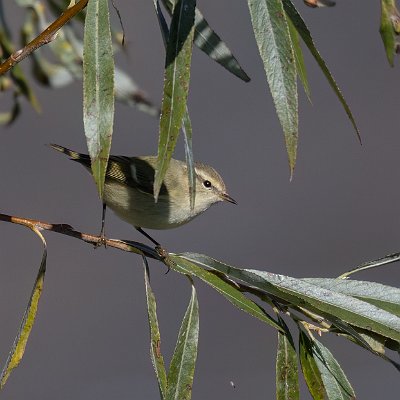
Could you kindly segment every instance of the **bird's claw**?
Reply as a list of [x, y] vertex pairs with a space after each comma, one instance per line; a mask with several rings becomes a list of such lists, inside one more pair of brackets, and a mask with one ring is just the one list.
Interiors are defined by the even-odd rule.
[[172, 262], [169, 258], [169, 256], [168, 251], [158, 244], [158, 245], [155, 246], [155, 249], [158, 255], [162, 260], [167, 267], [167, 270], [165, 274], [168, 274], [171, 268], [170, 267], [170, 262]]

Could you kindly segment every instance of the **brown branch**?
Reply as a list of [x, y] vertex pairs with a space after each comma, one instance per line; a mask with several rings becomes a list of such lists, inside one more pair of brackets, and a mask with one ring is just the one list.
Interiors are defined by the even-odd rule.
[[23, 48], [14, 52], [9, 58], [0, 65], [0, 75], [2, 75], [37, 49], [55, 39], [58, 31], [78, 13], [87, 6], [88, 0], [80, 0], [78, 3], [71, 7], [66, 9], [53, 23]]
[[165, 252], [162, 248], [154, 249], [141, 243], [127, 240], [110, 239], [104, 238], [104, 239], [97, 235], [88, 234], [74, 230], [69, 224], [51, 224], [46, 222], [30, 219], [18, 217], [0, 213], [0, 221], [2, 221], [20, 225], [27, 227], [31, 229], [46, 230], [73, 237], [94, 245], [98, 246], [104, 243], [105, 246], [115, 248], [123, 251], [132, 252], [144, 256], [158, 260], [165, 263]]

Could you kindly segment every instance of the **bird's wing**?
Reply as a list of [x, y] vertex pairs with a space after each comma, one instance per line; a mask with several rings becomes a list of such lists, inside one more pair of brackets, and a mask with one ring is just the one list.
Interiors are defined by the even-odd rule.
[[[106, 173], [106, 178], [111, 179], [141, 191], [142, 192], [153, 196], [154, 174], [155, 172], [153, 167], [149, 162], [137, 157], [132, 158], [123, 156], [110, 156]], [[159, 195], [167, 195], [167, 191], [164, 184], [163, 184]]]
[[[106, 172], [106, 179], [110, 179], [138, 190], [153, 197], [154, 174], [155, 172], [152, 164], [155, 164], [156, 157], [146, 157], [147, 161], [140, 157], [110, 156]], [[69, 156], [71, 160], [78, 162], [90, 170], [91, 162], [89, 155], [76, 152], [59, 145], [53, 144], [49, 144], [52, 148]], [[163, 184], [160, 191], [160, 201], [164, 198], [168, 198], [168, 193], [164, 184]]]

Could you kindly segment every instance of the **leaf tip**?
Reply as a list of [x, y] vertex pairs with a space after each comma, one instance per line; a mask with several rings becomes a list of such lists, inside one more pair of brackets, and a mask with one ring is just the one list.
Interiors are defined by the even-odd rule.
[[159, 179], [156, 178], [154, 182], [153, 189], [153, 195], [155, 203], [159, 202], [158, 201], [159, 194], [161, 185], [160, 186]]
[[289, 164], [290, 177], [290, 181], [292, 181], [296, 164], [297, 156], [297, 132], [296, 135], [291, 136], [287, 136], [285, 137], [286, 141], [286, 146]]
[[251, 81], [250, 75], [249, 77], [246, 72], [242, 70], [242, 75], [240, 77], [243, 81], [247, 83]]

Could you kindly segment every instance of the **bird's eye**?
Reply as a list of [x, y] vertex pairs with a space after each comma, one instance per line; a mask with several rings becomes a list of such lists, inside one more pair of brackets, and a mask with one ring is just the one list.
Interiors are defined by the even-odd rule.
[[204, 187], [209, 188], [212, 186], [211, 182], [208, 180], [207, 180], [203, 181], [203, 183]]

